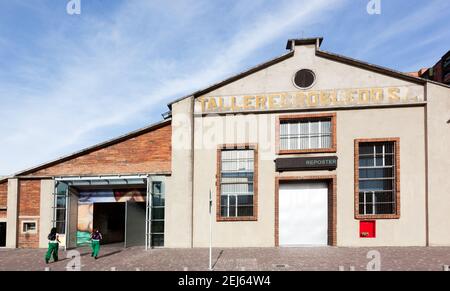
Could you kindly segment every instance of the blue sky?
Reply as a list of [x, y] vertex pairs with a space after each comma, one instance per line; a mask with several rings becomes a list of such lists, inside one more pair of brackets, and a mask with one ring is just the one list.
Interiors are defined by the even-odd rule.
[[147, 0], [81, 0], [81, 15], [67, 15], [66, 8], [67, 0], [9, 0], [0, 2], [0, 131], [2, 135], [0, 146], [0, 175], [8, 175], [117, 136], [160, 120], [168, 102], [243, 70], [284, 53], [286, 39], [321, 35], [325, 38], [322, 49], [402, 71], [412, 71], [433, 65], [450, 47], [450, 0], [381, 0], [381, 15], [369, 15], [366, 10], [367, 0], [295, 0], [173, 0], [169, 1]]

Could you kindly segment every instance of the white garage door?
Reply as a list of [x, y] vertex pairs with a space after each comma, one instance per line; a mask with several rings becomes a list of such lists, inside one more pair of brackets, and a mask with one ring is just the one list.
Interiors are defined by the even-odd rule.
[[295, 246], [310, 245], [319, 246], [328, 244], [328, 188], [327, 183], [287, 183], [285, 184], [280, 184], [279, 197], [279, 240], [280, 246]]

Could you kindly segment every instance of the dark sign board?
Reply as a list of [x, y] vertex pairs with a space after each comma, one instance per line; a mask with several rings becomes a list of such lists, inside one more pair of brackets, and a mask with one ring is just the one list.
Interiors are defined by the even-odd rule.
[[277, 172], [289, 171], [310, 170], [333, 170], [337, 168], [337, 162], [338, 158], [334, 156], [328, 156], [326, 157], [313, 157], [291, 158], [279, 158], [275, 160]]

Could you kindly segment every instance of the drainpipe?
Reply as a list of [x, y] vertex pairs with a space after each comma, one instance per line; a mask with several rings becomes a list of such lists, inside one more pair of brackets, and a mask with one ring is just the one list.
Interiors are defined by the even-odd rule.
[[428, 247], [430, 246], [429, 239], [429, 155], [428, 132], [428, 111], [427, 84], [425, 84], [425, 90], [424, 94], [426, 103], [425, 105], [424, 114], [424, 118], [425, 140], [425, 220], [426, 226], [425, 224], [426, 238], [426, 246]]
[[194, 242], [193, 244], [194, 234], [194, 181], [194, 176], [195, 178], [194, 171], [194, 160], [195, 150], [194, 148], [195, 144], [194, 140], [195, 134], [195, 119], [194, 115], [195, 105], [195, 96], [192, 96], [191, 105], [191, 248], [194, 248]]

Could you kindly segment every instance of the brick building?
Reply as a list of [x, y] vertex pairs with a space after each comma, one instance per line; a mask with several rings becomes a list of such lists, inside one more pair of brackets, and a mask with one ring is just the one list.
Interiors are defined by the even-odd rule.
[[421, 246], [450, 245], [450, 233], [445, 218], [450, 211], [450, 181], [447, 177], [450, 136], [450, 88], [445, 85], [321, 50], [322, 38], [288, 40], [287, 52], [281, 56], [169, 104], [171, 113], [167, 120], [124, 136], [0, 180], [0, 224], [6, 247], [45, 248], [47, 232], [54, 225], [62, 235], [65, 247], [72, 248], [86, 243], [86, 237], [93, 228], [100, 228], [109, 243], [122, 243], [126, 246], [140, 245], [173, 248], [207, 247], [209, 240], [209, 202], [212, 197], [213, 227], [213, 247], [264, 247], [302, 245], [359, 246]]
[[430, 68], [426, 68], [422, 69], [417, 72], [413, 73], [412, 74], [417, 76], [423, 78], [430, 80], [448, 85], [450, 85], [450, 51], [448, 51], [434, 66]]

